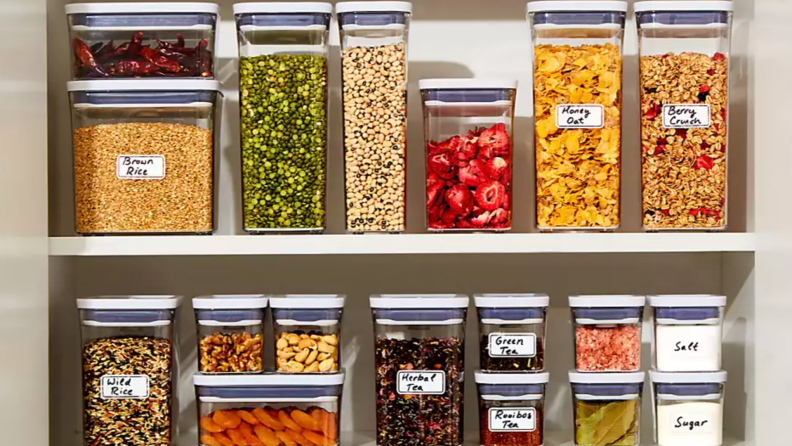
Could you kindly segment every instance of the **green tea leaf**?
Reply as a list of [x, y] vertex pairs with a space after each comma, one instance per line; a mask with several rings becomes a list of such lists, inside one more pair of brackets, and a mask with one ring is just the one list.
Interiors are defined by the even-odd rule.
[[583, 446], [613, 446], [627, 434], [636, 425], [637, 411], [637, 400], [629, 400], [609, 403], [582, 421], [576, 432], [576, 444]]

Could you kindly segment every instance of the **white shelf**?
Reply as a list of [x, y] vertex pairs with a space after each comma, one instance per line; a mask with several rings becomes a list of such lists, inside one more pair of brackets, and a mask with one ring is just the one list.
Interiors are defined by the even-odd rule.
[[753, 233], [577, 233], [544, 234], [410, 234], [388, 235], [336, 235], [198, 236], [51, 237], [49, 243], [49, 256], [179, 256], [202, 255], [367, 255], [390, 254], [479, 254], [542, 253], [650, 253], [673, 252], [754, 252], [755, 238]]

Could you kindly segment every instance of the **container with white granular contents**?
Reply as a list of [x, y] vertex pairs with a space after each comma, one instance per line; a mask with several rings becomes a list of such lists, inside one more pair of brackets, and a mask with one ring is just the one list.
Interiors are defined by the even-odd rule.
[[727, 375], [726, 371], [674, 373], [651, 371], [650, 375], [655, 406], [655, 438], [658, 446], [721, 446], [723, 442], [723, 404], [724, 388]]
[[703, 371], [720, 371], [721, 363], [723, 309], [726, 303], [726, 297], [710, 295], [662, 295], [649, 297], [649, 303], [652, 308], [654, 324], [653, 335], [653, 365], [656, 370], [672, 372]]

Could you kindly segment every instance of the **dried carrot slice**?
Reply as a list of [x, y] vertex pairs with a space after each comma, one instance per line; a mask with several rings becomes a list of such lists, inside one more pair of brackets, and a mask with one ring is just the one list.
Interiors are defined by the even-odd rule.
[[225, 432], [237, 446], [248, 446], [245, 438], [243, 434], [240, 430], [234, 429], [230, 429]]
[[301, 446], [315, 446], [314, 443], [309, 440], [300, 433], [296, 431], [289, 429], [287, 429], [287, 431], [297, 443]]
[[278, 415], [279, 419], [287, 428], [297, 432], [300, 432], [304, 429], [290, 417], [289, 414], [282, 410], [278, 411]]
[[238, 415], [232, 411], [226, 411], [218, 410], [214, 412], [213, 417], [212, 417], [215, 422], [222, 427], [228, 429], [233, 429], [239, 426], [242, 420]]
[[330, 440], [326, 437], [322, 435], [308, 430], [304, 430], [303, 434], [307, 439], [313, 443], [318, 446], [331, 446], [335, 444], [335, 442]]
[[249, 446], [264, 446], [264, 443], [258, 439], [253, 430], [250, 424], [244, 422], [239, 425], [239, 430], [243, 435]]
[[238, 410], [236, 413], [242, 420], [252, 425], [260, 424], [256, 417], [251, 414], [250, 412], [243, 410]]
[[295, 409], [290, 414], [292, 419], [300, 426], [305, 429], [318, 432], [322, 431], [321, 426], [314, 418], [301, 410]]
[[230, 439], [226, 434], [222, 433], [213, 433], [212, 436], [224, 446], [236, 446], [236, 445], [233, 440]]
[[252, 414], [263, 424], [268, 427], [277, 431], [281, 431], [285, 429], [285, 426], [277, 419], [272, 417], [268, 412], [260, 408], [252, 410]]
[[287, 446], [297, 446], [297, 443], [288, 432], [284, 430], [285, 431], [279, 431], [275, 432], [275, 433], [279, 439], [283, 441], [283, 443]]
[[265, 426], [260, 425], [256, 425], [253, 429], [257, 437], [267, 446], [278, 446], [282, 443], [277, 437], [272, 430]]
[[211, 417], [202, 417], [200, 423], [201, 428], [211, 433], [216, 433], [223, 432], [224, 428], [216, 423]]
[[205, 446], [223, 446], [222, 443], [221, 443], [210, 434], [208, 434], [200, 437], [200, 443]]

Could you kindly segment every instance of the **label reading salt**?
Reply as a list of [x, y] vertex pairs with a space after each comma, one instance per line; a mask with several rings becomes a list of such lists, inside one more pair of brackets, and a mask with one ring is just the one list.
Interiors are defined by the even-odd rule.
[[536, 430], [536, 412], [535, 408], [513, 408], [491, 408], [488, 410], [489, 428], [490, 431], [527, 432], [532, 432]]
[[445, 393], [446, 387], [446, 375], [444, 371], [408, 371], [404, 370], [397, 372], [397, 393], [404, 395], [440, 395]]
[[489, 357], [516, 357], [520, 358], [533, 357], [536, 355], [536, 335], [532, 333], [511, 334], [501, 333], [491, 333], [488, 338], [489, 346]]
[[134, 180], [138, 179], [155, 180], [160, 180], [165, 178], [165, 157], [160, 155], [118, 155], [116, 163], [116, 173], [118, 178], [124, 180]]
[[604, 127], [604, 107], [599, 104], [565, 104], [556, 106], [556, 127], [560, 129], [598, 129]]
[[694, 411], [679, 411], [670, 418], [672, 432], [680, 433], [684, 432], [699, 433], [713, 433], [715, 421], [710, 413]]
[[664, 105], [662, 109], [663, 128], [674, 129], [709, 128], [711, 124], [710, 109], [710, 105], [706, 104], [674, 104], [670, 105]]
[[101, 377], [101, 399], [145, 399], [149, 397], [149, 378], [145, 375], [105, 375]]

